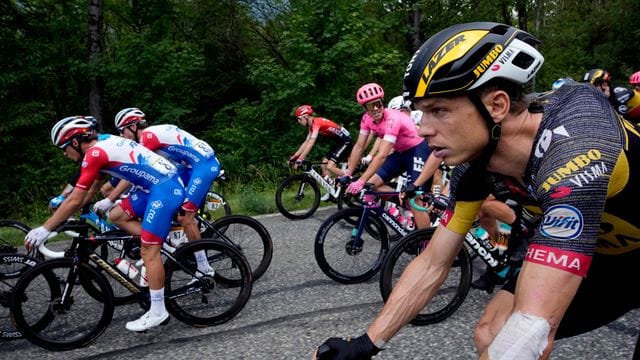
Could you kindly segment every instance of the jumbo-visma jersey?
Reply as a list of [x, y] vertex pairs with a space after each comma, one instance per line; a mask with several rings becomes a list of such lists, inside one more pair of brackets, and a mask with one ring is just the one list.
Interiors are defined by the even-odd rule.
[[82, 161], [80, 176], [75, 187], [87, 190], [102, 172], [130, 182], [137, 187], [144, 190], [149, 190], [153, 186], [172, 178], [177, 175], [177, 169], [170, 161], [139, 144], [133, 141], [117, 136], [107, 135], [87, 150]]
[[491, 193], [501, 200], [512, 199], [541, 214], [542, 220], [530, 243], [525, 260], [546, 265], [585, 276], [593, 254], [640, 257], [640, 213], [637, 209], [640, 202], [640, 129], [616, 115], [604, 95], [592, 86], [577, 83], [573, 86], [564, 86], [543, 101], [543, 118], [536, 136], [522, 184], [512, 178], [480, 170], [467, 164], [455, 168], [451, 186], [454, 197], [444, 221], [448, 229], [461, 234], [468, 230], [483, 200]]

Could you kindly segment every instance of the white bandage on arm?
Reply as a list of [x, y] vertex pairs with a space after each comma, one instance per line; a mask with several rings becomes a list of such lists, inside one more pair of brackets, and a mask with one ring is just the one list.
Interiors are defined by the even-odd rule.
[[544, 318], [519, 312], [514, 312], [502, 328], [490, 345], [488, 351], [490, 360], [505, 360], [509, 359], [534, 360], [539, 359], [547, 345], [550, 328], [549, 322]]

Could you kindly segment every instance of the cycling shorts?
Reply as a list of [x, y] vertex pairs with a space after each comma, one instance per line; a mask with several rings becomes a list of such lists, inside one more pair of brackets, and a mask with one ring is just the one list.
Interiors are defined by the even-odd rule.
[[[396, 177], [401, 175], [406, 171], [408, 176], [407, 181], [411, 183], [418, 178], [430, 153], [430, 149], [424, 140], [417, 145], [405, 151], [401, 152], [396, 151], [389, 155], [377, 172], [377, 175], [379, 175], [385, 183]], [[422, 189], [431, 189], [431, 179], [427, 183], [420, 187]]]
[[183, 167], [178, 170], [180, 178], [186, 184], [185, 188], [186, 192], [183, 206], [182, 206], [185, 211], [194, 212], [202, 205], [213, 182], [219, 174], [220, 170], [220, 164], [217, 158], [214, 156], [208, 159], [202, 159], [193, 167]]
[[161, 245], [168, 235], [173, 217], [183, 203], [185, 190], [179, 178], [177, 176], [169, 180], [156, 185], [148, 192], [138, 189], [133, 190], [126, 198], [122, 200], [120, 206], [130, 218], [140, 218], [142, 222], [141, 242], [148, 245]]
[[337, 164], [341, 162], [346, 160], [352, 149], [353, 145], [350, 138], [346, 137], [347, 138], [341, 138], [330, 150], [325, 157], [329, 160]]

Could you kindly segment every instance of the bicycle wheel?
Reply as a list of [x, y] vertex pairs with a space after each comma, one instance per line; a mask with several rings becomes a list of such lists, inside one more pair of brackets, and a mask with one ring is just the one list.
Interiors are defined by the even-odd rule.
[[26, 235], [31, 229], [29, 226], [21, 222], [13, 220], [0, 220], [0, 253], [12, 253], [19, 252], [33, 257], [39, 260], [44, 260], [43, 256], [36, 251], [35, 249], [27, 254], [24, 245], [24, 240]]
[[[248, 301], [252, 290], [252, 282], [250, 269], [248, 264], [240, 252], [231, 246], [219, 241], [208, 239], [202, 239], [179, 248], [174, 255], [177, 263], [169, 259], [165, 263], [165, 286], [166, 302], [169, 313], [179, 320], [191, 325], [201, 327], [222, 324], [236, 316], [244, 307]], [[198, 251], [203, 251], [206, 255], [213, 274], [200, 272], [195, 258]]]
[[[83, 263], [79, 263], [77, 273], [82, 272], [83, 276], [76, 280], [73, 259], [62, 258], [41, 262], [25, 273], [16, 284], [11, 304], [12, 317], [17, 329], [32, 343], [50, 350], [69, 350], [85, 346], [96, 340], [108, 326], [112, 319], [114, 307], [112, 300], [112, 291], [106, 279], [92, 267]], [[85, 287], [87, 281], [100, 290], [101, 296], [97, 299], [86, 292]], [[63, 301], [61, 296], [66, 290], [67, 295]]]
[[213, 191], [209, 191], [206, 196], [205, 202], [201, 211], [202, 217], [207, 220], [212, 222], [225, 216], [228, 216], [232, 214], [231, 206], [226, 200], [223, 195], [217, 192]]
[[276, 205], [280, 213], [286, 217], [293, 220], [305, 219], [313, 215], [318, 208], [320, 203], [320, 191], [316, 181], [304, 174], [297, 174], [289, 177], [280, 183], [276, 191], [275, 197]]
[[314, 251], [316, 260], [321, 270], [330, 278], [340, 283], [349, 284], [363, 282], [374, 276], [382, 266], [382, 262], [389, 248], [389, 237], [384, 223], [373, 212], [369, 212], [359, 242], [351, 235], [356, 232], [364, 213], [364, 209], [354, 208], [346, 208], [329, 216], [320, 227], [316, 235]]
[[[468, 252], [463, 245], [457, 256], [446, 279], [428, 304], [410, 323], [417, 325], [424, 325], [436, 323], [444, 320], [453, 314], [464, 301], [469, 291], [472, 274], [472, 266]], [[389, 253], [381, 270], [380, 289], [383, 300], [386, 302], [400, 276], [409, 263], [419, 255], [427, 246], [434, 232], [434, 228], [428, 228], [414, 231], [403, 238]]]
[[14, 253], [0, 254], [0, 340], [9, 340], [22, 338], [21, 332], [17, 330], [11, 321], [10, 308], [11, 297], [14, 292], [14, 287], [21, 275], [34, 266], [39, 260], [22, 254]]
[[[242, 253], [250, 265], [253, 281], [259, 279], [266, 271], [271, 263], [273, 252], [273, 246], [271, 237], [267, 229], [258, 221], [249, 216], [237, 215], [231, 215], [219, 219], [212, 224], [208, 224], [208, 228], [202, 235], [203, 238], [209, 238], [222, 241], [233, 246]], [[225, 229], [221, 232], [219, 229]]]

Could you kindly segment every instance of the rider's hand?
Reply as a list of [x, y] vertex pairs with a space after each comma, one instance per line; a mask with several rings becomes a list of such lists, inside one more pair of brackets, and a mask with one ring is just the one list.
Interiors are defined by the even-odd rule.
[[330, 338], [323, 343], [318, 349], [316, 355], [316, 359], [358, 360], [365, 359], [370, 359], [382, 350], [375, 346], [366, 333], [361, 336], [354, 339]]
[[294, 165], [294, 169], [298, 169], [301, 166], [304, 159], [300, 158], [298, 158], [297, 160], [296, 158]]
[[114, 204], [112, 200], [108, 198], [105, 198], [95, 203], [93, 208], [95, 212], [106, 214], [111, 208]]
[[37, 247], [43, 243], [47, 238], [51, 232], [42, 226], [30, 230], [26, 236], [24, 242], [26, 248], [29, 252], [33, 247]]
[[349, 175], [345, 175], [338, 177], [337, 182], [342, 186], [344, 186], [350, 182], [352, 177]]
[[411, 183], [408, 183], [404, 192], [406, 198], [411, 199], [415, 197], [416, 196], [416, 192], [418, 189], [415, 184]]
[[294, 154], [289, 158], [288, 162], [290, 164], [288, 165], [293, 165], [298, 158], [298, 155]]
[[366, 166], [372, 161], [373, 157], [371, 155], [367, 155], [361, 159], [361, 164], [362, 166]]
[[350, 183], [346, 191], [346, 193], [353, 194], [355, 194], [361, 191], [364, 186], [365, 182], [361, 179], [358, 179], [357, 181]]
[[65, 197], [64, 195], [58, 195], [58, 196], [51, 198], [49, 202], [49, 208], [50, 210], [54, 210], [58, 208], [63, 201], [64, 201]]

